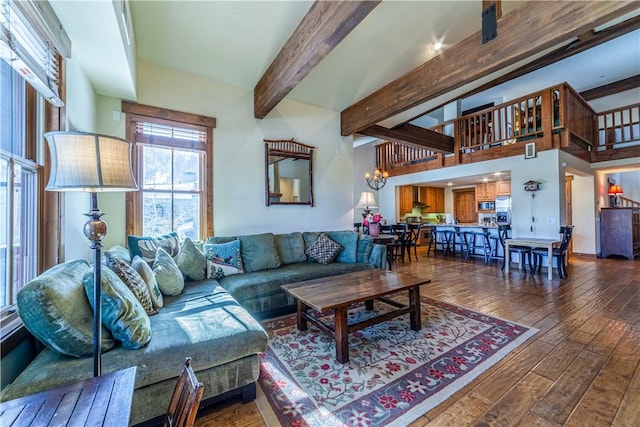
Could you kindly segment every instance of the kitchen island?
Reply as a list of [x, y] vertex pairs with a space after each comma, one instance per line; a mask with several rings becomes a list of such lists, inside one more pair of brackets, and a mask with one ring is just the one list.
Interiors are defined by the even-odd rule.
[[[460, 223], [458, 224], [430, 224], [430, 227], [435, 227], [438, 246], [442, 247], [445, 253], [451, 253], [455, 254], [455, 250], [464, 251], [462, 255], [466, 260], [470, 256], [482, 256], [486, 263], [497, 258], [503, 259], [504, 255], [504, 250], [499, 241], [498, 225], [494, 223], [490, 224], [480, 223]], [[469, 245], [470, 249], [461, 247], [460, 237], [456, 237], [455, 232], [457, 227], [462, 235], [464, 235]], [[484, 229], [486, 229], [489, 237], [486, 243], [482, 234]]]

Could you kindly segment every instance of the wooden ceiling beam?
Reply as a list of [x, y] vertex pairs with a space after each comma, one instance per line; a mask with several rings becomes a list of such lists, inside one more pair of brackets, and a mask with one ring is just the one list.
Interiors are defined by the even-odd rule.
[[[560, 48], [551, 52], [535, 61], [518, 68], [504, 75], [490, 81], [459, 96], [458, 98], [462, 99], [515, 79], [564, 59], [585, 51], [636, 30], [640, 28], [640, 16], [636, 16], [617, 24], [595, 33], [591, 30], [579, 36], [577, 41], [565, 47]], [[433, 107], [430, 111], [443, 107], [450, 100]], [[406, 121], [408, 124], [426, 113], [422, 113]]]
[[640, 87], [640, 75], [635, 75], [635, 76], [605, 85], [581, 92], [580, 95], [585, 101], [596, 99], [615, 94]]
[[389, 129], [379, 125], [373, 125], [358, 132], [358, 133], [376, 138], [414, 146], [421, 148], [426, 148], [435, 152], [450, 153], [454, 153], [454, 141], [452, 137], [436, 132], [413, 125], [408, 124], [398, 128]]
[[436, 97], [518, 62], [559, 44], [566, 43], [595, 28], [634, 10], [638, 3], [629, 0], [612, 2], [530, 2], [524, 7], [505, 15], [499, 22], [499, 36], [489, 44], [481, 44], [481, 31], [471, 36], [344, 110], [341, 114], [341, 134], [345, 136], [352, 134]]
[[262, 119], [328, 54], [379, 4], [381, 0], [369, 1], [328, 1], [316, 0], [307, 13], [254, 88], [254, 114], [256, 118]]

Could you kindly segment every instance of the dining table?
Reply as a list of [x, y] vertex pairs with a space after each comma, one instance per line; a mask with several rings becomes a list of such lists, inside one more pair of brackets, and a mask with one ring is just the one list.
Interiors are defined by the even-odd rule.
[[[523, 237], [521, 238], [511, 238], [505, 239], [505, 273], [509, 273], [510, 265], [510, 246], [521, 246], [533, 248], [545, 248], [548, 252], [548, 279], [552, 281], [553, 271], [553, 249], [561, 244], [561, 240], [552, 238], [539, 238]], [[520, 260], [521, 266], [522, 264], [522, 260]]]

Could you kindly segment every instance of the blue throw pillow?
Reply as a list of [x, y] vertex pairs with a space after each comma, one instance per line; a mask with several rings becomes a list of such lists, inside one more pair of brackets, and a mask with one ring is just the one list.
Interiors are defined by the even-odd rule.
[[224, 243], [208, 243], [204, 245], [205, 252], [205, 256], [207, 260], [207, 277], [219, 280], [228, 275], [243, 273], [243, 266], [240, 251], [240, 241], [237, 239]]
[[335, 260], [336, 262], [345, 263], [356, 263], [358, 238], [359, 233], [349, 230], [343, 231], [327, 231], [326, 233], [330, 239], [339, 244], [344, 248], [338, 255]]

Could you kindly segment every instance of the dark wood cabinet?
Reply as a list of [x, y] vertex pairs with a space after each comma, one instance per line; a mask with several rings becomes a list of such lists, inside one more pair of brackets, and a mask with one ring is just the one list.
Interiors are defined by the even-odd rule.
[[640, 208], [602, 208], [600, 212], [601, 257], [605, 258], [612, 255], [623, 256], [629, 259], [633, 260], [635, 256], [640, 255]]

